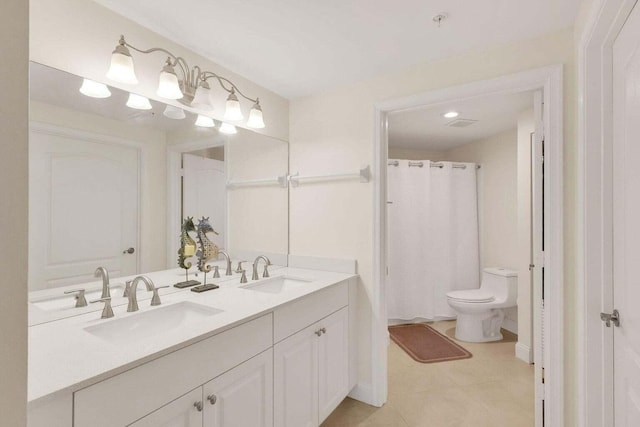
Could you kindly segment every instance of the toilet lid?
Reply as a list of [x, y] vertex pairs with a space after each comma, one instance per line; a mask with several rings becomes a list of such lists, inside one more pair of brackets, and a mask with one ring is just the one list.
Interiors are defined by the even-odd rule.
[[474, 289], [470, 290], [464, 290], [454, 291], [447, 293], [447, 297], [456, 300], [466, 302], [485, 303], [494, 301], [494, 296], [487, 292], [480, 289]]

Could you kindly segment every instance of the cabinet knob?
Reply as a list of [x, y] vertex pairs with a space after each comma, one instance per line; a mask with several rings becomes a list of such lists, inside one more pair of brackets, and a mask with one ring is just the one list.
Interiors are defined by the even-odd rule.
[[199, 402], [195, 402], [193, 406], [197, 409], [198, 412], [202, 412], [203, 408], [203, 405], [201, 401], [197, 401]]
[[321, 328], [320, 330], [322, 333], [323, 334], [327, 333], [326, 332], [326, 328], [322, 327], [324, 328]]
[[322, 331], [321, 329], [316, 331], [315, 332], [315, 333], [318, 337], [322, 335]]
[[216, 395], [212, 394], [208, 396], [207, 395], [207, 400], [209, 401], [211, 405], [214, 405], [216, 403], [217, 399]]

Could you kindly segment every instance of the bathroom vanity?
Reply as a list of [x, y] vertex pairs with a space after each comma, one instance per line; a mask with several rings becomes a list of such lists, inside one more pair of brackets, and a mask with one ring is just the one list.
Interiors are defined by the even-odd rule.
[[[239, 274], [216, 281], [221, 288], [199, 294], [185, 290], [161, 294], [162, 305], [154, 307], [141, 298], [139, 311], [127, 314], [125, 304], [114, 307], [115, 318], [100, 319], [100, 310], [30, 326], [29, 331], [29, 427], [176, 426], [317, 426], [335, 409], [355, 384], [354, 324], [357, 275], [286, 267], [272, 270], [271, 277], [241, 284]], [[158, 287], [179, 278], [177, 269], [152, 274]]]

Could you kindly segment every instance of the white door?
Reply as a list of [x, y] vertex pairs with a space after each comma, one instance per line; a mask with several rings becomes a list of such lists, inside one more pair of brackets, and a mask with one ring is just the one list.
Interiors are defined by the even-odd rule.
[[348, 393], [348, 363], [349, 359], [348, 350], [348, 309], [346, 307], [319, 322], [322, 333], [318, 340], [319, 362], [318, 360], [319, 419], [320, 423], [326, 419], [340, 403]]
[[183, 153], [183, 217], [193, 216], [195, 225], [200, 217], [209, 217], [211, 226], [220, 234], [208, 236], [222, 249], [226, 248], [226, 212], [227, 208], [226, 197], [226, 180], [225, 165], [223, 161]]
[[617, 309], [620, 315], [620, 323], [618, 327], [612, 324], [609, 329], [614, 335], [614, 414], [616, 426], [640, 426], [640, 282], [638, 271], [640, 256], [640, 7], [635, 7], [614, 43], [613, 54], [613, 99], [614, 103], [613, 180], [613, 307], [605, 307], [607, 312]]
[[45, 130], [34, 127], [30, 132], [29, 151], [29, 286], [32, 290], [66, 285], [94, 280], [93, 273], [98, 266], [105, 266], [113, 277], [135, 274], [138, 268], [139, 153], [137, 149], [101, 141], [99, 136], [71, 130]]
[[535, 426], [540, 427], [544, 425], [543, 417], [545, 413], [543, 396], [545, 395], [544, 370], [546, 359], [544, 340], [544, 329], [546, 322], [544, 303], [544, 214], [543, 210], [544, 188], [544, 136], [543, 113], [543, 96], [542, 91], [534, 92], [534, 131], [532, 143], [531, 166], [531, 224], [532, 262], [531, 273], [532, 295], [533, 331], [535, 392]]
[[273, 427], [273, 353], [271, 349], [260, 354], [227, 372], [204, 385], [204, 427]]
[[203, 415], [202, 386], [198, 388], [188, 393], [135, 422], [129, 425], [129, 427], [203, 427]]
[[274, 350], [274, 425], [278, 427], [318, 427], [318, 421], [318, 326], [314, 325], [297, 333], [275, 345]]

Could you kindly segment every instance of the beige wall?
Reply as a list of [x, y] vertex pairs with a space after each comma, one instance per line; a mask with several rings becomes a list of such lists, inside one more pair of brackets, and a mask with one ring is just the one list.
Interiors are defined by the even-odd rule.
[[29, 2], [22, 0], [3, 0], [0, 18], [0, 38], [3, 42], [2, 53], [3, 65], [0, 69], [0, 92], [4, 95], [0, 107], [0, 128], [2, 132], [2, 140], [0, 144], [0, 179], [3, 183], [0, 194], [3, 206], [0, 218], [0, 233], [3, 242], [0, 246], [0, 266], [2, 273], [0, 308], [0, 424], [8, 426], [22, 426], [26, 424], [27, 378], [27, 322], [28, 196], [28, 50], [28, 14]]
[[[140, 48], [163, 47], [186, 59], [191, 66], [197, 65], [229, 78], [244, 92], [260, 99], [267, 127], [259, 132], [288, 141], [289, 121], [288, 100], [252, 82], [137, 24], [91, 1], [83, 0], [30, 0], [30, 59], [49, 66], [98, 81], [165, 102], [155, 94], [158, 74], [166, 58], [162, 53], [146, 55], [133, 53], [137, 76], [141, 83], [133, 87], [109, 81], [104, 77], [109, 65], [111, 53], [116, 45], [121, 34], [125, 35], [127, 41]], [[213, 117], [220, 120], [224, 111], [225, 94], [212, 86], [215, 96]], [[246, 117], [251, 107], [250, 103], [241, 101]]]
[[445, 155], [446, 155], [446, 151], [434, 151], [415, 149], [410, 149], [390, 146], [388, 150], [388, 158], [391, 159], [421, 160], [431, 160], [435, 161], [439, 160], [443, 160]]
[[[517, 269], [518, 253], [517, 222], [518, 214], [517, 161], [517, 129], [515, 128], [449, 151], [444, 155], [443, 160], [463, 162], [472, 162], [480, 164], [481, 168], [478, 172], [478, 205], [480, 240], [480, 254], [481, 268], [490, 267], [503, 267], [513, 269]], [[506, 310], [506, 319], [504, 327], [514, 333], [518, 333], [518, 309], [512, 308]]]
[[[433, 63], [415, 66], [400, 73], [383, 76], [320, 94], [292, 101], [290, 121], [291, 155], [291, 168], [305, 174], [326, 173], [354, 169], [363, 164], [373, 164], [374, 118], [372, 112], [375, 104], [381, 101], [480, 80], [489, 79], [508, 74], [554, 64], [564, 64], [564, 100], [565, 211], [565, 334], [568, 341], [566, 352], [566, 408], [573, 408], [576, 394], [573, 369], [575, 357], [574, 338], [576, 323], [574, 316], [574, 237], [573, 220], [576, 215], [573, 197], [575, 190], [575, 160], [576, 152], [574, 114], [576, 105], [574, 81], [575, 77], [572, 29], [567, 29], [544, 37], [480, 51]], [[360, 377], [361, 384], [366, 387], [371, 382], [370, 335], [372, 319], [371, 304], [373, 289], [373, 184], [349, 183], [320, 184], [292, 189], [290, 199], [290, 250], [292, 254], [352, 258], [357, 259], [360, 276], [361, 293], [359, 313]], [[572, 410], [567, 410], [566, 425], [575, 425], [575, 418]]]
[[166, 137], [164, 132], [154, 130], [150, 128], [127, 124], [121, 121], [107, 118], [97, 115], [78, 111], [38, 102], [30, 102], [30, 120], [54, 125], [69, 129], [75, 129], [123, 139], [139, 145], [142, 158], [141, 179], [141, 212], [140, 271], [156, 271], [166, 268], [166, 256], [163, 245], [156, 244], [166, 239], [166, 187]]

